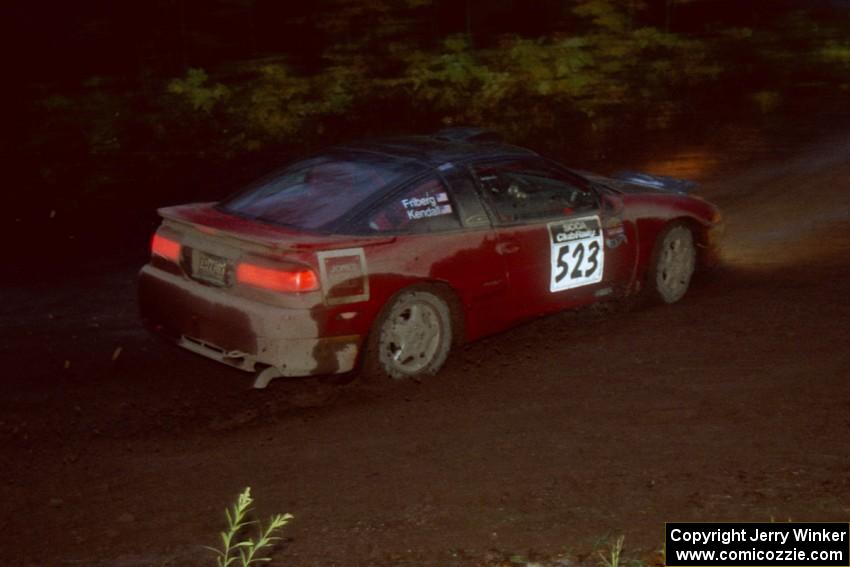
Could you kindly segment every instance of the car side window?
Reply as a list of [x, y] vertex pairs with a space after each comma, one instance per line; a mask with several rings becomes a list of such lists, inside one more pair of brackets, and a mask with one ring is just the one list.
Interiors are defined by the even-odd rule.
[[482, 194], [500, 223], [509, 223], [562, 217], [594, 209], [597, 205], [596, 195], [591, 191], [578, 185], [566, 175], [542, 160], [507, 160], [503, 161], [474, 165], [473, 170], [479, 183]]
[[456, 208], [453, 204], [449, 192], [441, 179], [435, 176], [430, 176], [411, 185], [380, 205], [376, 212], [369, 215], [368, 222], [369, 229], [376, 232], [436, 232], [461, 228]]
[[452, 195], [458, 207], [458, 212], [464, 228], [481, 228], [490, 226], [490, 220], [480, 198], [471, 174], [466, 166], [455, 166], [451, 164], [446, 164], [440, 167], [446, 181], [452, 188]]

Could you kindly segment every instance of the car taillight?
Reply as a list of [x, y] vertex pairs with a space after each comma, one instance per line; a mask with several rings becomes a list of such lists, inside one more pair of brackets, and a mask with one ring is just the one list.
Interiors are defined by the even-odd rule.
[[305, 292], [319, 289], [318, 279], [314, 271], [308, 268], [281, 269], [265, 267], [247, 263], [239, 263], [236, 270], [236, 279], [238, 283], [273, 291], [286, 292]]
[[181, 247], [180, 243], [162, 236], [159, 234], [154, 234], [151, 245], [151, 254], [167, 259], [176, 263], [179, 262]]

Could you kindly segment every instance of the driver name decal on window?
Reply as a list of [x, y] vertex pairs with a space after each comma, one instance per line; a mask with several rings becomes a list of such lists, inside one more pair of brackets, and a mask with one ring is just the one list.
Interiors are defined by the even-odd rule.
[[449, 214], [452, 214], [452, 208], [448, 201], [448, 196], [445, 192], [434, 195], [427, 195], [420, 197], [411, 197], [402, 199], [401, 203], [409, 220], [417, 220], [423, 218]]
[[604, 247], [600, 220], [598, 216], [590, 216], [549, 223], [551, 272], [550, 281], [550, 292], [556, 292], [588, 285], [602, 281], [604, 266]]

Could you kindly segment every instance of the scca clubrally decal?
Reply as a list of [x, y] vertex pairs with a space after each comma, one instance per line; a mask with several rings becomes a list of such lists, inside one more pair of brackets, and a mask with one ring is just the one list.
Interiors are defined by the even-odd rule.
[[598, 216], [591, 216], [550, 223], [548, 225], [550, 240], [551, 273], [550, 280], [550, 292], [556, 292], [588, 285], [601, 281], [604, 267], [604, 246], [600, 220]]

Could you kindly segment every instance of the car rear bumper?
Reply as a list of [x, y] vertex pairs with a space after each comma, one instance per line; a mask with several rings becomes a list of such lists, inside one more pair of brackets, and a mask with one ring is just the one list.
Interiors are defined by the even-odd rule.
[[255, 371], [258, 365], [267, 365], [277, 368], [283, 376], [301, 376], [347, 372], [354, 369], [361, 339], [358, 335], [323, 337], [311, 310], [283, 308], [232, 295], [221, 289], [205, 285], [147, 264], [141, 271], [139, 277], [139, 301], [141, 317], [148, 328], [188, 350], [245, 371]]

